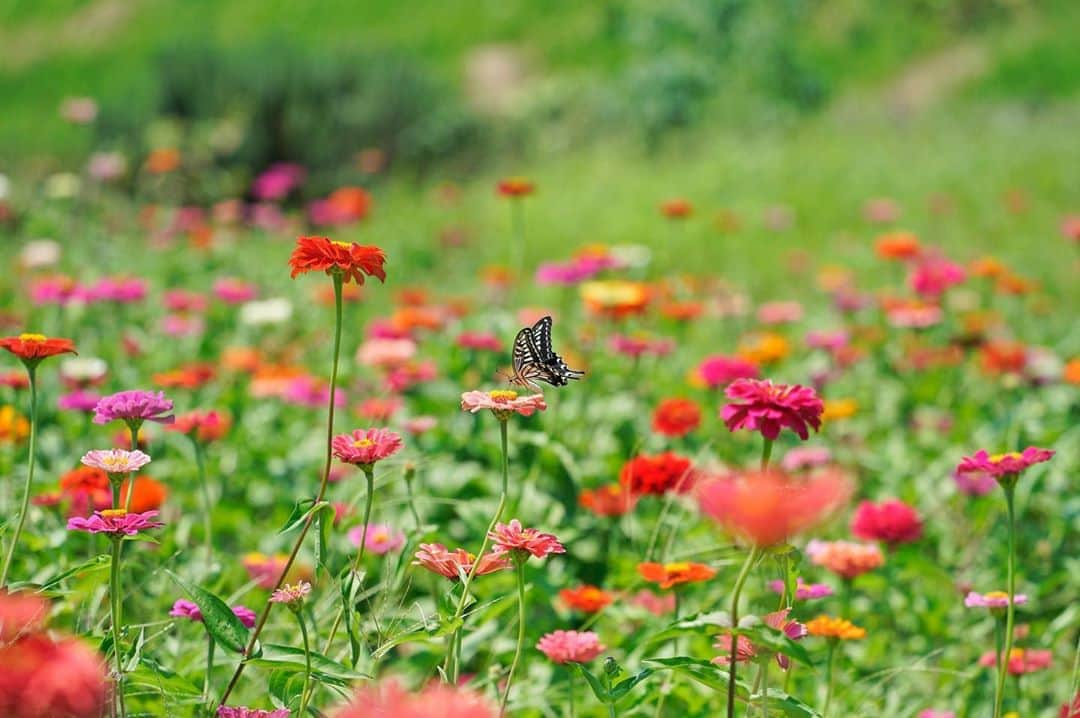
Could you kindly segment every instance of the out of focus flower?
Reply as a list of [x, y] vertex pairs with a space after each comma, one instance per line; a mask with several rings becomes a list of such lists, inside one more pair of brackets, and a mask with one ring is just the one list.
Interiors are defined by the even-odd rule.
[[824, 404], [813, 389], [799, 385], [774, 384], [767, 380], [738, 379], [725, 390], [726, 396], [743, 403], [729, 403], [723, 408], [721, 416], [730, 431], [745, 429], [759, 431], [766, 439], [775, 440], [783, 427], [789, 428], [805, 441], [809, 435], [808, 426], [819, 430]]
[[109, 478], [106, 472], [100, 469], [85, 466], [81, 466], [62, 475], [59, 481], [59, 488], [60, 494], [71, 501], [69, 516], [84, 516], [91, 510], [109, 508], [112, 504], [112, 495]]
[[925, 709], [918, 714], [918, 718], [956, 718], [956, 714], [952, 711], [931, 709]]
[[192, 362], [184, 365], [176, 369], [154, 374], [152, 378], [154, 383], [158, 386], [171, 389], [178, 388], [182, 389], [195, 390], [206, 385], [215, 378], [217, 370], [214, 365], [202, 362]]
[[66, 353], [75, 353], [74, 345], [71, 339], [51, 338], [41, 334], [24, 333], [18, 336], [0, 338], [0, 348], [5, 349], [19, 358], [30, 368], [36, 367], [44, 358]]
[[[1025, 674], [1032, 673], [1049, 668], [1052, 662], [1052, 651], [1033, 649], [1013, 648], [1008, 656], [1007, 669], [1008, 673], [1013, 676], [1020, 676]], [[993, 650], [982, 654], [978, 664], [985, 667], [997, 667], [997, 655]]]
[[0, 673], [0, 715], [11, 718], [99, 718], [105, 713], [110, 686], [104, 661], [99, 655], [80, 641], [73, 639], [54, 639], [45, 633], [35, 633], [13, 642], [0, 644], [0, 664], [5, 668]]
[[935, 299], [941, 296], [945, 291], [964, 282], [966, 278], [966, 272], [962, 266], [942, 257], [936, 256], [923, 258], [915, 264], [908, 279], [909, 287], [919, 296], [931, 299]]
[[15, 408], [9, 405], [0, 407], [0, 444], [13, 444], [23, 441], [28, 437], [30, 425], [26, 418], [17, 412]]
[[475, 414], [484, 409], [489, 409], [501, 421], [505, 421], [515, 414], [530, 416], [537, 411], [542, 411], [547, 408], [542, 394], [536, 394], [520, 397], [517, 392], [510, 390], [493, 390], [487, 392], [475, 391], [464, 392], [461, 396], [461, 409]]
[[[796, 589], [794, 598], [797, 600], [813, 600], [831, 596], [834, 592], [832, 588], [826, 584], [806, 584], [801, 577], [797, 577]], [[779, 594], [783, 594], [785, 588], [783, 580], [775, 580], [768, 583], [770, 590]]]
[[230, 304], [241, 304], [254, 300], [258, 293], [255, 285], [235, 277], [223, 277], [215, 280], [212, 290], [215, 297], [221, 301]]
[[587, 613], [596, 613], [612, 603], [614, 598], [611, 594], [596, 586], [586, 584], [573, 588], [560, 589], [559, 594], [560, 600], [571, 609]]
[[844, 579], [849, 580], [883, 565], [885, 560], [880, 548], [875, 544], [864, 544], [842, 541], [825, 542], [814, 540], [807, 545], [806, 552], [812, 563], [823, 567]]
[[557, 630], [542, 637], [535, 647], [555, 663], [562, 664], [567, 662], [586, 663], [593, 660], [606, 650], [605, 646], [600, 643], [598, 635], [590, 631], [575, 631]]
[[496, 190], [499, 195], [509, 198], [518, 198], [527, 196], [535, 192], [536, 187], [534, 183], [526, 178], [518, 177], [511, 177], [497, 181]]
[[565, 553], [565, 548], [554, 535], [542, 532], [534, 528], [523, 528], [520, 522], [516, 519], [512, 519], [508, 524], [498, 523], [488, 535], [493, 544], [493, 553], [500, 555], [507, 554], [530, 555], [537, 558], [544, 558], [551, 554], [558, 554]]
[[406, 420], [403, 425], [406, 431], [411, 434], [418, 435], [425, 433], [437, 427], [438, 421], [434, 416], [423, 415], [421, 416], [413, 417]]
[[737, 350], [739, 357], [756, 365], [768, 365], [776, 363], [786, 358], [791, 353], [791, 345], [783, 335], [773, 332], [763, 332], [749, 335], [740, 341]]
[[[1058, 718], [1080, 718], [1080, 691], [1079, 689], [1073, 699], [1067, 703], [1061, 705]], [[1077, 221], [1076, 234], [1080, 238], [1080, 217]]]
[[1002, 478], [1016, 475], [1036, 464], [1049, 461], [1056, 453], [1052, 450], [1033, 447], [1028, 447], [1021, 452], [1011, 452], [990, 456], [986, 450], [979, 450], [972, 456], [963, 458], [955, 471], [962, 474], [976, 472], [992, 476], [1000, 482]]
[[139, 426], [144, 420], [164, 424], [172, 424], [175, 420], [174, 415], [170, 413], [173, 409], [173, 402], [165, 397], [163, 392], [156, 393], [140, 390], [129, 390], [116, 393], [101, 399], [95, 409], [94, 423], [103, 425], [119, 418], [130, 425]]
[[358, 222], [366, 218], [370, 212], [373, 204], [370, 194], [361, 187], [351, 187], [347, 186], [338, 189], [331, 193], [327, 198], [314, 201], [308, 205], [308, 214], [312, 224], [320, 226], [331, 226], [344, 225]]
[[890, 260], [901, 260], [906, 261], [918, 258], [922, 252], [922, 248], [916, 235], [912, 233], [903, 231], [898, 231], [879, 236], [875, 242], [875, 251], [880, 258]]
[[954, 470], [952, 476], [959, 491], [970, 496], [982, 496], [993, 491], [997, 485], [997, 481], [992, 474], [977, 471], [965, 472]]
[[128, 451], [120, 449], [110, 449], [108, 450], [93, 450], [86, 453], [81, 459], [81, 463], [87, 466], [100, 469], [110, 474], [124, 474], [139, 470], [151, 461], [151, 457], [140, 451]]
[[693, 205], [687, 200], [683, 198], [675, 198], [664, 201], [660, 205], [660, 210], [662, 215], [667, 218], [676, 220], [685, 219], [691, 216], [693, 212]]
[[30, 383], [27, 373], [23, 370], [11, 370], [0, 374], [0, 386], [4, 386], [18, 391], [28, 388]]
[[[377, 555], [383, 555], [392, 551], [399, 551], [405, 543], [405, 535], [386, 524], [373, 524], [368, 526], [366, 540], [364, 544], [367, 551]], [[359, 547], [364, 538], [365, 526], [361, 525], [350, 529], [347, 535], [350, 542], [355, 546]]]
[[60, 375], [65, 384], [69, 386], [82, 388], [100, 383], [105, 379], [108, 369], [106, 362], [100, 358], [90, 357], [75, 357], [62, 360], [60, 364]]
[[674, 350], [675, 344], [672, 340], [660, 337], [653, 337], [642, 334], [625, 335], [617, 334], [612, 336], [609, 345], [614, 352], [621, 355], [636, 359], [642, 356], [650, 355], [655, 356], [666, 356]]
[[824, 447], [804, 446], [798, 446], [789, 450], [781, 460], [781, 466], [785, 471], [794, 472], [828, 465], [832, 458], [830, 450]]
[[771, 546], [782, 542], [817, 525], [846, 502], [851, 492], [850, 481], [838, 471], [824, 471], [805, 477], [794, 478], [776, 470], [745, 472], [739, 475], [715, 477], [701, 482], [697, 489], [698, 504], [704, 513], [721, 524], [726, 530], [747, 540], [758, 546]]
[[87, 173], [93, 180], [104, 183], [112, 182], [120, 179], [127, 173], [128, 161], [125, 155], [119, 152], [94, 152], [90, 156], [87, 163]]
[[306, 172], [302, 166], [294, 163], [275, 163], [262, 172], [254, 181], [251, 188], [252, 194], [259, 201], [277, 201], [283, 199], [295, 188], [301, 184], [306, 176]]
[[[471, 572], [477, 558], [462, 548], [451, 551], [441, 544], [420, 544], [413, 563], [452, 580], [457, 580]], [[509, 568], [511, 564], [508, 557], [492, 553], [481, 555], [474, 575], [484, 575]]]
[[651, 293], [648, 286], [643, 283], [626, 280], [612, 280], [597, 280], [586, 282], [580, 285], [580, 294], [587, 309], [594, 314], [616, 319], [643, 313], [651, 300]]
[[904, 502], [894, 499], [889, 499], [876, 504], [869, 501], [863, 501], [857, 507], [850, 526], [852, 534], [858, 538], [869, 541], [881, 541], [893, 548], [901, 544], [917, 541], [922, 536], [923, 524], [916, 510]]
[[371, 397], [363, 401], [355, 410], [356, 415], [371, 422], [388, 422], [403, 405], [401, 397], [391, 397]]
[[[286, 383], [280, 395], [281, 399], [290, 404], [314, 409], [325, 407], [330, 399], [330, 383], [316, 377], [305, 375], [300, 375], [292, 378]], [[334, 396], [334, 403], [337, 408], [346, 405], [347, 399], [344, 391], [337, 387]]]
[[221, 705], [217, 708], [216, 718], [290, 718], [291, 714], [291, 710], [286, 708], [268, 710], [243, 707], [233, 707]]
[[28, 242], [24, 245], [19, 255], [19, 263], [23, 268], [34, 270], [54, 266], [59, 262], [61, 254], [61, 247], [56, 241], [49, 239], [36, 239]]
[[[175, 617], [187, 618], [195, 622], [203, 622], [203, 616], [198, 606], [194, 603], [185, 599], [177, 599], [174, 604], [168, 615]], [[250, 628], [254, 627], [257, 616], [254, 611], [241, 605], [237, 605], [232, 608], [233, 612], [245, 627]]]
[[631, 603], [642, 608], [656, 616], [661, 616], [675, 611], [677, 598], [674, 592], [658, 594], [643, 588], [631, 597], [630, 602]]
[[127, 535], [134, 535], [141, 531], [160, 527], [165, 524], [152, 520], [158, 515], [158, 511], [149, 511], [141, 513], [130, 513], [122, 509], [108, 509], [96, 512], [89, 518], [73, 517], [68, 520], [67, 528], [70, 530], [85, 531], [89, 533], [106, 533], [114, 536]]
[[614, 483], [594, 489], [583, 489], [579, 496], [579, 504], [598, 516], [610, 517], [623, 515], [633, 509], [636, 502], [636, 497], [619, 483]]
[[865, 638], [866, 630], [853, 624], [845, 619], [822, 615], [806, 623], [806, 629], [809, 635], [842, 640], [856, 640]]
[[486, 332], [461, 332], [455, 341], [456, 345], [462, 348], [477, 351], [499, 352], [503, 350], [503, 346], [502, 342], [496, 335]]
[[[1009, 601], [1008, 593], [1001, 591], [992, 591], [985, 594], [980, 594], [972, 591], [965, 596], [964, 603], [966, 607], [977, 607], [995, 609], [1003, 609], [1008, 607]], [[1024, 594], [1016, 594], [1014, 598], [1014, 605], [1022, 605], [1028, 602], [1028, 597]]]
[[231, 421], [228, 416], [215, 410], [195, 410], [176, 417], [176, 422], [166, 430], [184, 434], [202, 443], [209, 443], [223, 438], [228, 432], [231, 426]]
[[943, 315], [941, 308], [936, 304], [913, 300], [892, 303], [886, 309], [886, 316], [890, 325], [899, 328], [908, 328], [921, 329], [936, 325], [941, 322]]
[[885, 224], [897, 221], [901, 214], [899, 206], [895, 200], [888, 198], [874, 198], [867, 201], [863, 206], [863, 215], [866, 220], [873, 223]]
[[287, 299], [281, 298], [273, 298], [264, 300], [252, 301], [243, 304], [240, 309], [239, 319], [242, 324], [257, 326], [284, 323], [292, 317], [293, 310], [291, 302]]
[[40, 596], [31, 592], [12, 593], [0, 588], [0, 648], [25, 636], [39, 631], [44, 628], [49, 610], [49, 604]]
[[404, 446], [400, 435], [383, 427], [364, 430], [355, 430], [349, 434], [335, 436], [332, 442], [332, 446], [335, 457], [343, 462], [364, 467], [370, 467], [379, 461], [386, 459], [399, 451]]
[[778, 301], [762, 304], [759, 308], [757, 314], [759, 322], [772, 325], [796, 322], [803, 318], [803, 307], [799, 302], [791, 301]]
[[671, 452], [655, 455], [640, 454], [624, 464], [620, 472], [620, 482], [624, 488], [634, 495], [662, 495], [670, 491], [681, 493], [688, 491], [692, 485], [692, 465], [690, 460]]
[[364, 284], [365, 276], [374, 276], [384, 282], [386, 276], [383, 266], [386, 256], [381, 248], [374, 246], [364, 246], [353, 243], [333, 241], [326, 237], [309, 236], [299, 238], [289, 261], [292, 278], [313, 271], [324, 271], [327, 275], [340, 274], [345, 283], [352, 281], [360, 285]]
[[696, 403], [689, 399], [683, 398], [670, 398], [661, 401], [654, 410], [652, 421], [653, 432], [670, 437], [680, 437], [689, 434], [699, 426], [701, 421], [701, 409]]
[[[790, 607], [764, 615], [762, 619], [765, 625], [783, 634], [791, 640], [798, 640], [804, 638], [807, 634], [807, 627], [796, 620], [788, 618]], [[744, 636], [739, 635], [737, 639], [736, 662], [745, 662], [772, 655], [771, 651], [767, 647], [755, 645]], [[731, 634], [727, 633], [718, 636], [714, 647], [721, 650], [721, 654], [711, 661], [721, 665], [730, 664], [731, 642]], [[778, 664], [783, 670], [787, 670], [791, 663], [787, 656], [781, 653], [776, 653], [775, 658]]]
[[715, 355], [703, 359], [694, 370], [694, 378], [704, 386], [710, 389], [725, 387], [737, 379], [757, 379], [760, 375], [760, 370], [757, 364], [741, 358], [722, 355]]
[[417, 346], [414, 340], [407, 338], [399, 339], [373, 338], [366, 341], [357, 349], [356, 360], [360, 365], [385, 368], [392, 368], [406, 363], [414, 358], [417, 352]]
[[96, 118], [98, 114], [98, 103], [92, 97], [67, 97], [63, 101], [60, 107], [60, 114], [63, 119], [74, 124], [88, 124], [93, 122]]
[[331, 718], [495, 718], [499, 712], [483, 696], [470, 690], [432, 681], [421, 692], [409, 694], [394, 679], [381, 681], [363, 684], [346, 704], [328, 713]]
[[111, 302], [117, 304], [133, 304], [144, 300], [148, 293], [147, 282], [141, 278], [122, 276], [113, 276], [100, 279], [93, 285], [85, 290], [85, 300], [89, 302]]
[[662, 564], [649, 562], [638, 563], [637, 569], [640, 576], [646, 581], [657, 584], [662, 589], [669, 589], [681, 584], [698, 582], [707, 580], [715, 576], [716, 570], [704, 564], [688, 562], [678, 562]]
[[261, 588], [272, 589], [276, 584], [287, 564], [288, 556], [284, 554], [278, 554], [272, 557], [256, 552], [244, 556], [242, 564], [252, 580]]

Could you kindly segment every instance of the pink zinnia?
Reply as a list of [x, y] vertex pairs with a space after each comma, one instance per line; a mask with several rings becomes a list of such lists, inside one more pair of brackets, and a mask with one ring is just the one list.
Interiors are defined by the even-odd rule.
[[755, 379], [760, 376], [760, 370], [757, 365], [742, 358], [722, 355], [716, 355], [704, 358], [695, 369], [695, 376], [708, 388], [713, 389], [723, 387], [739, 379]]
[[101, 395], [95, 392], [86, 391], [80, 389], [58, 397], [57, 405], [60, 410], [73, 411], [88, 413], [93, 412], [101, 399]]
[[241, 304], [256, 299], [258, 292], [254, 285], [237, 278], [226, 277], [215, 280], [212, 292], [216, 298], [228, 304]]
[[231, 707], [222, 705], [217, 710], [217, 718], [289, 718], [292, 710], [285, 708], [270, 710], [259, 709], [244, 707]]
[[631, 603], [642, 608], [656, 616], [660, 616], [675, 611], [676, 597], [674, 592], [669, 592], [661, 594], [657, 594], [647, 589], [642, 589], [635, 594], [631, 599]]
[[[805, 625], [793, 619], [787, 618], [791, 608], [787, 608], [767, 614], [761, 618], [767, 626], [783, 633], [792, 640], [799, 640], [807, 635], [807, 629]], [[764, 653], [767, 649], [755, 645], [743, 635], [737, 637], [736, 662], [745, 662], [755, 659], [759, 653]], [[714, 647], [720, 649], [721, 655], [714, 658], [711, 662], [723, 665], [730, 664], [731, 640], [730, 633], [718, 635]], [[780, 652], [774, 656], [778, 664], [783, 670], [787, 670], [791, 664], [788, 657]]]
[[363, 525], [352, 528], [347, 535], [350, 542], [355, 546], [359, 547], [363, 541], [367, 551], [379, 555], [383, 555], [389, 552], [400, 550], [405, 542], [405, 535], [386, 524], [373, 524], [367, 527], [366, 542], [364, 538], [365, 529]]
[[568, 662], [585, 663], [593, 660], [607, 649], [600, 641], [597, 634], [591, 631], [557, 630], [543, 636], [535, 647], [555, 663], [560, 664]]
[[100, 469], [110, 474], [122, 474], [137, 471], [152, 461], [147, 454], [137, 450], [131, 451], [119, 449], [110, 449], [108, 450], [93, 450], [86, 453], [81, 459], [81, 463], [87, 466]]
[[[472, 570], [475, 557], [462, 548], [450, 552], [443, 544], [420, 544], [419, 549], [414, 555], [416, 559], [413, 563], [452, 580], [456, 580], [469, 574]], [[475, 575], [483, 575], [510, 568], [510, 561], [504, 556], [489, 553], [482, 556], [479, 560]]]
[[295, 607], [299, 606], [311, 592], [312, 588], [311, 583], [304, 581], [300, 581], [295, 584], [286, 584], [272, 592], [269, 601], [272, 603], [280, 603]]
[[506, 420], [515, 413], [524, 416], [530, 416], [537, 411], [542, 411], [547, 408], [542, 394], [536, 394], [520, 397], [517, 392], [510, 390], [494, 390], [489, 392], [475, 391], [464, 392], [461, 396], [461, 408], [472, 413], [476, 413], [484, 409], [490, 409], [501, 422]]
[[793, 472], [826, 465], [832, 460], [830, 449], [823, 447], [799, 446], [789, 450], [781, 461], [781, 467], [786, 471]]
[[866, 500], [859, 504], [852, 519], [850, 527], [853, 535], [864, 540], [876, 540], [884, 542], [891, 547], [916, 541], [921, 537], [923, 528], [922, 520], [914, 508], [897, 499], [889, 499], [876, 504]]
[[[1013, 648], [1010, 653], [1007, 664], [1007, 670], [1010, 675], [1018, 676], [1049, 668], [1052, 662], [1052, 653], [1048, 650]], [[980, 665], [986, 667], [995, 667], [997, 663], [997, 655], [993, 650], [983, 654], [979, 661]]]
[[660, 337], [653, 337], [642, 335], [623, 335], [619, 334], [611, 337], [609, 344], [611, 350], [618, 354], [636, 359], [644, 355], [665, 356], [671, 353], [675, 347], [675, 341]]
[[[311, 376], [302, 375], [289, 380], [282, 391], [281, 398], [290, 404], [316, 409], [325, 407], [330, 400], [330, 383]], [[334, 402], [336, 407], [343, 407], [347, 401], [345, 393], [340, 387], [335, 390]]]
[[952, 711], [929, 709], [925, 709], [918, 714], [918, 718], [956, 718], [956, 714]]
[[921, 296], [929, 298], [937, 298], [948, 289], [961, 283], [966, 279], [966, 273], [963, 267], [942, 257], [929, 257], [915, 265], [908, 279], [909, 286], [913, 291]]
[[462, 348], [477, 351], [499, 352], [503, 350], [503, 345], [501, 340], [494, 334], [487, 332], [481, 332], [465, 331], [458, 335], [455, 343]]
[[116, 536], [123, 535], [136, 535], [139, 531], [161, 527], [165, 524], [152, 520], [160, 513], [155, 510], [139, 513], [130, 513], [122, 509], [109, 509], [96, 512], [90, 517], [73, 517], [68, 520], [67, 529], [72, 530], [85, 531], [89, 533], [106, 533]]
[[339, 435], [334, 437], [332, 444], [334, 455], [342, 462], [369, 468], [377, 462], [387, 458], [398, 452], [404, 446], [401, 436], [397, 433], [384, 428], [373, 428], [365, 430], [358, 429], [348, 434]]
[[803, 318], [803, 306], [797, 301], [776, 301], [762, 304], [759, 308], [757, 314], [758, 320], [764, 324], [779, 324], [797, 322]]
[[952, 477], [959, 491], [969, 496], [982, 496], [992, 491], [997, 485], [996, 479], [991, 475], [981, 471], [973, 471], [969, 473], [963, 473], [957, 470], [953, 470]]
[[329, 713], [330, 718], [493, 718], [499, 713], [484, 697], [470, 690], [441, 683], [433, 682], [418, 693], [407, 693], [395, 680], [384, 680], [377, 684], [369, 683], [359, 688], [348, 703]]
[[[967, 594], [964, 600], [965, 607], [977, 607], [995, 609], [1003, 609], [1008, 607], [1009, 601], [1007, 593], [1000, 591], [994, 591], [982, 594], [972, 591]], [[1014, 605], [1022, 605], [1027, 603], [1028, 597], [1024, 594], [1016, 594], [1014, 597]]]
[[[195, 622], [203, 622], [203, 617], [201, 611], [194, 602], [184, 599], [177, 599], [174, 604], [168, 615], [175, 617], [180, 617], [187, 618]], [[249, 628], [253, 628], [257, 618], [257, 614], [249, 608], [241, 605], [237, 605], [232, 608], [233, 612], [245, 627]]]
[[740, 400], [744, 403], [729, 403], [723, 409], [720, 415], [731, 432], [742, 428], [759, 431], [766, 439], [775, 440], [783, 427], [791, 428], [803, 441], [809, 438], [808, 426], [818, 430], [821, 424], [821, 416], [824, 409], [823, 402], [812, 388], [796, 385], [773, 384], [770, 380], [740, 379], [733, 382], [725, 391], [728, 398]]
[[410, 418], [406, 420], [403, 425], [406, 431], [412, 434], [417, 435], [425, 433], [435, 428], [439, 422], [434, 416], [424, 415]]
[[826, 542], [814, 540], [806, 546], [806, 553], [813, 564], [821, 566], [845, 579], [850, 580], [864, 573], [875, 569], [884, 564], [884, 557], [879, 547], [875, 544], [865, 544], [843, 541]]
[[[798, 600], [813, 600], [831, 596], [834, 592], [832, 588], [826, 584], [806, 584], [801, 577], [797, 577], [795, 599]], [[778, 594], [784, 593], [784, 582], [781, 580], [775, 580], [768, 583], [769, 589]]]
[[524, 552], [538, 558], [544, 558], [550, 554], [558, 554], [565, 553], [565, 548], [554, 535], [542, 532], [533, 528], [523, 528], [518, 519], [513, 519], [507, 524], [498, 523], [488, 535], [493, 543], [493, 553], [502, 554], [517, 552]]
[[172, 424], [175, 420], [174, 414], [168, 413], [173, 411], [173, 402], [165, 397], [163, 392], [153, 392], [141, 390], [130, 390], [116, 393], [101, 399], [95, 408], [94, 424], [105, 424], [117, 419], [121, 419], [130, 424], [141, 425], [143, 421], [151, 421], [163, 424]]
[[970, 457], [964, 457], [955, 471], [962, 474], [980, 472], [998, 479], [1001, 477], [1018, 474], [1033, 465], [1050, 460], [1056, 453], [1052, 450], [1033, 447], [1028, 447], [1022, 452], [1011, 452], [990, 456], [986, 450], [980, 450]]
[[364, 342], [357, 351], [356, 360], [360, 365], [384, 368], [391, 368], [402, 365], [414, 358], [417, 352], [417, 343], [409, 338], [371, 338]]

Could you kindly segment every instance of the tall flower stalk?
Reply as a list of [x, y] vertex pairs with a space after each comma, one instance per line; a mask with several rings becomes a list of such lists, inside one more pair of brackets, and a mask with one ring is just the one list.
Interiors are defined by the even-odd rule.
[[112, 542], [109, 592], [113, 650], [115, 661], [115, 673], [116, 679], [115, 698], [121, 718], [126, 717], [123, 680], [123, 666], [120, 636], [121, 617], [120, 570], [120, 563], [122, 543], [122, 537], [118, 535], [112, 535]]

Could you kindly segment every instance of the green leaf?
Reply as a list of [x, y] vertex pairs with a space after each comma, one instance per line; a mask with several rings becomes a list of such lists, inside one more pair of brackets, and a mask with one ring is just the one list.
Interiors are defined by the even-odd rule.
[[653, 674], [656, 670], [649, 668], [645, 668], [618, 683], [611, 688], [611, 695], [614, 703], [626, 695], [630, 690]]
[[592, 690], [593, 693], [600, 702], [605, 704], [609, 704], [613, 702], [613, 698], [611, 694], [598, 677], [589, 671], [583, 664], [575, 662], [570, 663], [578, 669]]
[[335, 515], [334, 507], [326, 500], [312, 507], [311, 511], [313, 512], [318, 523], [318, 540], [315, 549], [316, 565], [321, 566], [329, 572], [329, 568], [326, 563], [329, 553], [327, 548], [331, 531], [333, 527]]
[[278, 699], [284, 705], [289, 705], [295, 698], [299, 697], [303, 689], [305, 680], [301, 672], [276, 670], [271, 673], [268, 685], [270, 694]]
[[[728, 691], [728, 670], [726, 666], [720, 666], [705, 660], [686, 657], [671, 657], [667, 658], [653, 658], [643, 659], [644, 662], [658, 664], [664, 669], [670, 670], [688, 677], [710, 688], [726, 695]], [[750, 692], [749, 688], [743, 681], [736, 679], [736, 698], [745, 702], [749, 698]]]
[[185, 582], [172, 572], [165, 569], [166, 574], [183, 590], [187, 593], [200, 609], [206, 629], [219, 645], [236, 652], [244, 653], [248, 637], [247, 629], [227, 604], [215, 595], [198, 586]]
[[747, 628], [741, 627], [735, 633], [745, 636], [755, 645], [765, 647], [776, 653], [782, 653], [803, 664], [813, 666], [813, 661], [805, 648], [782, 632], [763, 624]]
[[662, 631], [648, 638], [646, 644], [665, 641], [688, 633], [699, 634], [705, 631], [718, 629], [729, 630], [731, 625], [730, 615], [725, 610], [696, 614], [674, 622]]
[[314, 498], [306, 498], [296, 502], [288, 518], [284, 527], [279, 530], [278, 534], [284, 534], [297, 527], [304, 521], [314, 508], [315, 502]]
[[[821, 714], [809, 705], [779, 689], [771, 688], [766, 692], [767, 704], [770, 714], [776, 709], [786, 716], [790, 716], [794, 718], [821, 718]], [[759, 694], [751, 697], [752, 702], [760, 700]]]
[[[67, 569], [45, 581], [36, 587], [37, 592], [45, 593], [53, 590], [67, 579], [79, 574], [99, 571], [109, 567], [111, 563], [111, 556], [107, 554], [101, 554]], [[28, 588], [34, 585], [29, 583], [12, 583], [9, 589]]]
[[[292, 673], [306, 671], [305, 654], [302, 648], [277, 644], [265, 644], [261, 655], [248, 661], [252, 666], [263, 666]], [[366, 674], [355, 671], [320, 653], [311, 651], [312, 676], [321, 683], [344, 687], [357, 680], [371, 678]]]

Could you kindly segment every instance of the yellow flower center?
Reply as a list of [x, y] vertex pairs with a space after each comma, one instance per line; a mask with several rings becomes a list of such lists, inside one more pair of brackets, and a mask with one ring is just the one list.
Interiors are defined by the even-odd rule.
[[380, 530], [373, 533], [372, 540], [376, 542], [387, 542], [390, 538], [388, 532]]
[[684, 573], [690, 570], [690, 564], [686, 562], [665, 563], [664, 567], [665, 571], [672, 574], [677, 573]]
[[498, 402], [507, 402], [515, 400], [518, 396], [518, 392], [511, 390], [494, 390], [489, 392], [490, 398]]
[[109, 509], [98, 512], [104, 518], [121, 518], [125, 516], [128, 512], [123, 509]]
[[48, 339], [44, 334], [31, 333], [24, 333], [19, 336], [19, 338], [22, 342], [43, 343]]
[[992, 591], [984, 594], [984, 598], [993, 600], [1000, 599], [1007, 599], [1009, 595], [1005, 592], [1001, 591]]
[[1015, 452], [1008, 452], [994, 455], [989, 458], [992, 463], [998, 463], [1006, 459], [1022, 459], [1022, 453], [1013, 451]]
[[357, 448], [365, 448], [370, 447], [375, 445], [375, 443], [372, 439], [364, 438], [363, 439], [359, 439], [353, 442], [353, 446]]
[[333, 245], [347, 249], [351, 249], [352, 244], [348, 242], [338, 241], [330, 241]]

